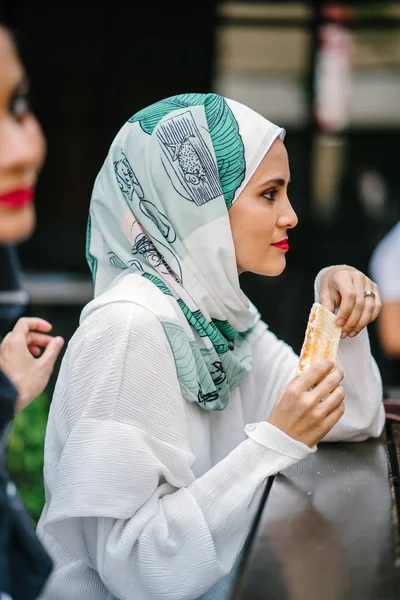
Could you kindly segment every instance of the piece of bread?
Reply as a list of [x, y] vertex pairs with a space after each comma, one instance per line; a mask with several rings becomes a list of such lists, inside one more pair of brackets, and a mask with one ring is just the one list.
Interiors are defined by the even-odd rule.
[[336, 325], [335, 320], [335, 315], [318, 303], [314, 303], [311, 310], [299, 361], [298, 374], [302, 373], [313, 364], [318, 361], [329, 360], [336, 364], [339, 341], [341, 336], [342, 328]]

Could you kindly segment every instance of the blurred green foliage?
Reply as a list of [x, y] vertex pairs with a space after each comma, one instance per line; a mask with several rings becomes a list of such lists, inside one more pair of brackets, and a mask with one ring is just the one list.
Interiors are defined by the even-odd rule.
[[34, 521], [37, 522], [44, 504], [43, 469], [44, 440], [49, 406], [48, 396], [44, 393], [14, 418], [8, 450], [7, 463], [8, 471], [29, 511]]

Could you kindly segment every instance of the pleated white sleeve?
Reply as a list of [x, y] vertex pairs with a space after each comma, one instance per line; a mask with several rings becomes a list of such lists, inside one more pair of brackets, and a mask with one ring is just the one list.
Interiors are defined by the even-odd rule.
[[[152, 313], [131, 303], [113, 303], [94, 312], [77, 332], [73, 350], [66, 356], [60, 373], [56, 398], [50, 417], [51, 439], [46, 439], [47, 448], [61, 448], [58, 461], [46, 464], [47, 507], [43, 525], [45, 531], [98, 573], [107, 589], [117, 598], [123, 600], [191, 600], [197, 598], [230, 571], [248, 535], [261, 495], [266, 478], [308, 456], [313, 451], [266, 423], [248, 429], [248, 437], [223, 459], [199, 477], [194, 476], [190, 437], [196, 433], [189, 430], [172, 354], [161, 324]], [[58, 426], [62, 422], [67, 424], [66, 430]]]
[[[343, 386], [345, 390], [345, 414], [322, 441], [361, 441], [371, 437], [378, 437], [382, 432], [386, 420], [382, 400], [382, 384], [379, 370], [371, 353], [368, 333], [366, 328], [354, 338], [346, 338], [340, 341], [337, 365], [344, 373]], [[257, 385], [257, 392], [249, 394], [248, 398], [253, 400], [253, 404], [247, 407], [249, 419], [260, 420], [267, 419], [274, 405], [280, 390], [295, 377], [298, 364], [298, 357], [291, 347], [280, 340], [261, 322], [255, 332], [257, 338], [253, 346], [253, 365], [252, 378], [247, 385]], [[315, 301], [319, 302], [319, 292], [320, 278], [325, 269], [318, 274], [315, 283]]]

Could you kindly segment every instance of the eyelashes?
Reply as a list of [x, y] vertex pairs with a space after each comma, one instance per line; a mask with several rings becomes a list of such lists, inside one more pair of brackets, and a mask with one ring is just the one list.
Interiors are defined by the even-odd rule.
[[276, 199], [275, 197], [278, 192], [278, 190], [276, 189], [272, 189], [263, 193], [262, 196], [268, 200], [273, 201]]
[[30, 105], [28, 85], [26, 81], [22, 81], [15, 90], [11, 99], [9, 106], [10, 113], [18, 120], [23, 119], [30, 111]]
[[10, 105], [10, 112], [18, 119], [23, 118], [26, 114], [30, 112], [30, 105], [28, 95], [24, 94], [25, 95], [19, 95], [13, 99]]

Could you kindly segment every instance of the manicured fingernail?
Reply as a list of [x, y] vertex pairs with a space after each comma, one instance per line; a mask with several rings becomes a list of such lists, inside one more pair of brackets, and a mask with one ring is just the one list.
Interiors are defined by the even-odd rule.
[[342, 332], [341, 334], [341, 338], [343, 339], [347, 337], [348, 333], [346, 332]]
[[336, 321], [336, 324], [340, 327], [341, 327], [345, 324], [345, 320], [343, 319], [338, 319], [340, 320]]
[[352, 338], [356, 336], [357, 334], [357, 332], [353, 331], [350, 333], [349, 332], [349, 337]]

